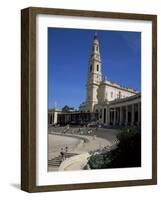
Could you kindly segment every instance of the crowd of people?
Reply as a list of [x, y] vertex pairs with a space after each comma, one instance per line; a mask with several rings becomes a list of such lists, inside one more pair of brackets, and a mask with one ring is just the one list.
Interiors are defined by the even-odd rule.
[[85, 126], [77, 128], [70, 127], [69, 123], [68, 125], [67, 125], [63, 127], [62, 128], [61, 133], [65, 134], [68, 133], [73, 134], [88, 135], [95, 135], [96, 137], [96, 133], [99, 127], [98, 126], [96, 127], [90, 128], [92, 127], [86, 126]]
[[[67, 125], [63, 127], [62, 128], [62, 134], [74, 134], [85, 135], [89, 135], [93, 137], [93, 139], [96, 139], [96, 132], [98, 129], [98, 127], [92, 128], [88, 127], [90, 126], [85, 126], [77, 128], [70, 127], [69, 123], [68, 125]], [[68, 155], [69, 148], [66, 146], [65, 148], [61, 148], [60, 153], [60, 155], [63, 162], [67, 157], [67, 153]]]
[[[97, 136], [96, 135], [97, 132], [100, 127], [101, 129], [101, 126], [97, 125], [99, 126], [94, 127], [90, 127], [90, 125], [88, 125], [80, 127], [73, 127], [68, 124], [66, 126], [60, 127], [58, 128], [61, 128], [61, 133], [64, 134], [82, 135], [87, 135], [92, 136], [94, 140], [95, 140]], [[61, 159], [63, 162], [68, 156], [69, 149], [66, 145], [66, 147], [60, 149], [60, 153]], [[91, 154], [97, 154], [109, 151], [109, 146], [107, 147], [105, 147], [101, 148], [100, 146], [100, 148], [93, 151], [88, 152]]]

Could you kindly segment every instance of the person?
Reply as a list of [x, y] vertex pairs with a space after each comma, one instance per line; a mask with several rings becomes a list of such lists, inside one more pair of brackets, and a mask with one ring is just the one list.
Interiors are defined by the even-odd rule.
[[68, 131], [70, 127], [70, 126], [68, 123], [66, 127], [67, 129]]
[[69, 152], [68, 151], [68, 146], [66, 146], [65, 149], [65, 153]]
[[94, 133], [93, 137], [94, 141], [96, 139], [96, 135]]
[[68, 151], [68, 146], [65, 147], [65, 152], [64, 156], [66, 159]]
[[60, 153], [62, 161], [64, 160], [64, 151], [62, 147]]
[[80, 131], [80, 134], [83, 135], [83, 131]]

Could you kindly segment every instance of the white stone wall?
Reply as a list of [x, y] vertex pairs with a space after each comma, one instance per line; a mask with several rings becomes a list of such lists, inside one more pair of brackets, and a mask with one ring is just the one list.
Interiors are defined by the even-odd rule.
[[91, 101], [95, 103], [99, 102], [98, 101], [97, 96], [98, 85], [93, 85], [95, 84], [88, 86], [88, 92], [87, 101]]
[[101, 83], [98, 90], [98, 102], [101, 103], [105, 101], [112, 101], [116, 99], [123, 98], [125, 98], [136, 94], [136, 93], [126, 90], [122, 88], [118, 88], [114, 86], [111, 85], [111, 86], [105, 83]]

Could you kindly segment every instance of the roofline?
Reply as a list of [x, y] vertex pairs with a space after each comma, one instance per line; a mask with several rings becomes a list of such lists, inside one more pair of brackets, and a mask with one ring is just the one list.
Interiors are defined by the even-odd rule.
[[111, 87], [112, 87], [122, 90], [133, 93], [133, 94], [137, 94], [140, 92], [133, 90], [133, 91], [127, 88], [121, 87], [122, 86], [119, 87], [115, 85], [112, 85], [112, 83], [110, 84], [106, 82], [103, 81], [99, 84], [102, 85], [100, 84], [105, 85], [107, 85]]
[[138, 93], [138, 94], [128, 97], [120, 99], [115, 99], [117, 100], [111, 101], [110, 100], [109, 105], [111, 105], [124, 102], [132, 100], [139, 98], [141, 98], [141, 93]]

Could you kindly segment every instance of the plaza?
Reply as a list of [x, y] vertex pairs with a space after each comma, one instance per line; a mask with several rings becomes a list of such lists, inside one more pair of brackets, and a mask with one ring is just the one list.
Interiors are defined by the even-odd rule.
[[[63, 126], [61, 127], [51, 127], [49, 128], [48, 139], [48, 170], [51, 171], [58, 171], [58, 170], [62, 171], [73, 170], [83, 170], [86, 165], [90, 156], [96, 154], [109, 151], [113, 148], [115, 148], [118, 142], [119, 142], [116, 137], [116, 136], [119, 132], [119, 130], [113, 129], [97, 128], [99, 129], [93, 128], [82, 127], [78, 126], [74, 127]], [[68, 147], [68, 151], [66, 152], [65, 159], [62, 159], [61, 155], [60, 154], [61, 149], [66, 149], [64, 148]]]

